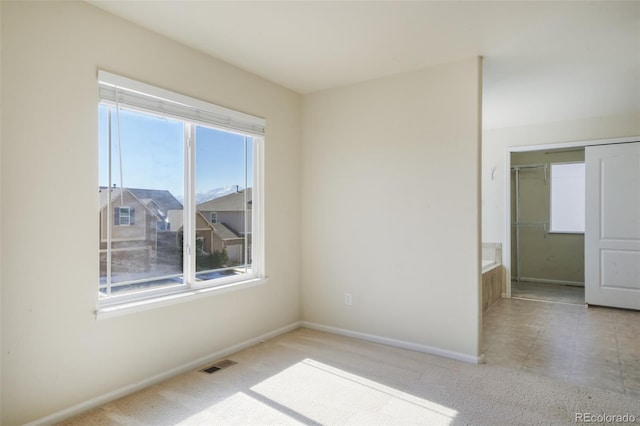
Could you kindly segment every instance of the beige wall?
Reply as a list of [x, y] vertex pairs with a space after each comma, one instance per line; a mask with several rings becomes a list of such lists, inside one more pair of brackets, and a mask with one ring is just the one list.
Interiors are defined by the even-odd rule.
[[[479, 175], [480, 59], [467, 60], [309, 95], [303, 99], [302, 187], [303, 191], [303, 319], [314, 323], [428, 346], [471, 357], [479, 355], [480, 278], [479, 261]], [[345, 293], [352, 293], [352, 306], [345, 305]]]
[[[525, 126], [508, 128], [484, 129], [482, 133], [482, 240], [486, 242], [496, 242], [506, 244], [505, 239], [507, 222], [505, 204], [507, 185], [506, 155], [508, 147], [559, 144], [568, 142], [634, 136], [640, 135], [640, 113], [631, 113], [611, 116], [597, 117], [586, 119], [536, 124]], [[509, 256], [509, 252], [503, 249], [503, 259]], [[507, 277], [511, 272], [507, 270]]]
[[[36, 419], [147, 378], [299, 320], [300, 210], [300, 96], [294, 93], [138, 27], [81, 2], [1, 2], [2, 15], [2, 154], [2, 246], [12, 248], [2, 254], [2, 425], [15, 425]], [[262, 117], [267, 119], [266, 154], [266, 207], [267, 284], [130, 315], [100, 320], [95, 319], [99, 262], [97, 248], [98, 128], [96, 72], [98, 68]], [[68, 198], [73, 200], [72, 227], [67, 209], [58, 208]], [[55, 242], [56, 250], [42, 251], [43, 242]]]
[[[480, 64], [477, 58], [309, 95], [301, 103], [301, 96], [80, 2], [0, 2], [2, 63], [0, 68], [2, 117], [1, 171], [2, 327], [2, 424], [18, 424], [44, 416], [149, 377], [301, 319], [474, 357], [479, 354], [480, 327], [479, 214], [479, 176], [482, 172], [483, 241], [505, 242], [506, 146], [560, 143], [566, 141], [640, 135], [639, 113], [483, 131], [482, 165], [479, 169]], [[131, 315], [96, 321], [93, 311], [97, 295], [97, 103], [96, 68], [103, 69], [267, 119], [266, 174], [267, 285]], [[52, 251], [34, 261], [34, 241], [55, 241], [65, 249]], [[68, 212], [53, 207], [71, 193], [74, 201], [74, 227], [54, 225], [68, 222]], [[47, 226], [35, 227], [46, 208]], [[343, 304], [346, 292], [353, 294], [353, 306]]]
[[[520, 226], [520, 262], [522, 278], [561, 281], [568, 283], [584, 284], [584, 234], [551, 233], [545, 234], [544, 228]], [[545, 222], [549, 225], [550, 215], [550, 168], [546, 172], [546, 181], [544, 169], [521, 169], [520, 174], [519, 196], [520, 202], [520, 222]], [[579, 151], [551, 152], [547, 150], [511, 154], [511, 165], [534, 164], [545, 164], [571, 162], [584, 162], [584, 149], [580, 147]], [[511, 276], [517, 276], [515, 240], [516, 236], [515, 227], [512, 227], [512, 247]], [[511, 223], [515, 223], [515, 173], [512, 173], [511, 180], [512, 195], [511, 200]]]

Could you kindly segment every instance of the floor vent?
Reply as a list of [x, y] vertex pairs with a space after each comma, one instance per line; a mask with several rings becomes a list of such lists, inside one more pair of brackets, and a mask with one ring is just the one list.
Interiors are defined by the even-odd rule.
[[214, 373], [218, 371], [229, 367], [233, 365], [237, 364], [237, 362], [230, 360], [222, 360], [210, 366], [200, 370], [202, 372], [204, 372], [210, 374]]

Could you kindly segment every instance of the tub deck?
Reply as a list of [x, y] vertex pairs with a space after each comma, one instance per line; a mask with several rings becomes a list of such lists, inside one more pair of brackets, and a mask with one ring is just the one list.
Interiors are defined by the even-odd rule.
[[483, 274], [490, 271], [495, 268], [501, 265], [501, 263], [493, 260], [482, 260], [482, 272]]

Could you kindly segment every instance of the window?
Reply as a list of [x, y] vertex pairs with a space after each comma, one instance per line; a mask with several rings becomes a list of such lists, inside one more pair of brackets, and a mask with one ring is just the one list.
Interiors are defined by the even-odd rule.
[[551, 193], [550, 210], [551, 226], [550, 232], [561, 233], [584, 233], [585, 227], [585, 164], [581, 162], [579, 163], [563, 163], [551, 164]]
[[[100, 102], [99, 109], [99, 210], [100, 223], [99, 254], [100, 260], [99, 289], [100, 307], [205, 288], [240, 283], [264, 276], [261, 181], [264, 120], [111, 74], [99, 71]], [[215, 204], [225, 207], [227, 224], [217, 224], [217, 213], [210, 211]], [[211, 222], [204, 214], [209, 210]]]
[[114, 207], [114, 226], [127, 226], [135, 224], [135, 209], [128, 207]]

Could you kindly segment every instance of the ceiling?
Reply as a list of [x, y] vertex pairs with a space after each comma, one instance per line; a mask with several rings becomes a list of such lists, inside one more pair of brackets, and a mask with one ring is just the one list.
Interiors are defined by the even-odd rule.
[[305, 94], [480, 55], [484, 57], [483, 84], [483, 120], [485, 129], [640, 112], [640, 1], [623, 2], [421, 1], [110, 1], [88, 0], [92, 5], [300, 93]]

